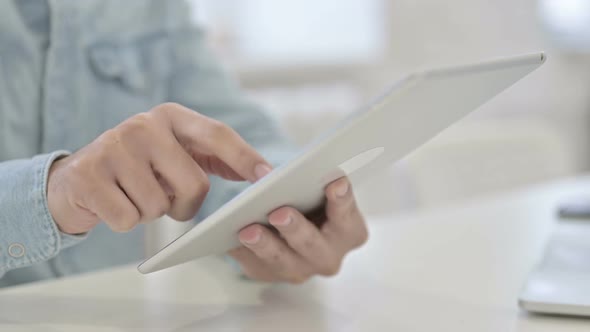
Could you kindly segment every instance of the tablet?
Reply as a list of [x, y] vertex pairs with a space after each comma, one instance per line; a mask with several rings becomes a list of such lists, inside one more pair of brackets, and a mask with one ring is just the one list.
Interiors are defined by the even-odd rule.
[[140, 273], [149, 273], [212, 254], [220, 254], [240, 245], [237, 233], [244, 227], [253, 223], [268, 224], [267, 214], [282, 206], [291, 206], [303, 212], [310, 211], [323, 203], [325, 185], [343, 176], [348, 176], [354, 187], [371, 175], [400, 159], [423, 144], [446, 128], [466, 115], [540, 66], [546, 60], [543, 52], [460, 66], [421, 70], [397, 82], [383, 94], [330, 130], [305, 148], [298, 155], [251, 186], [151, 257], [138, 266]]

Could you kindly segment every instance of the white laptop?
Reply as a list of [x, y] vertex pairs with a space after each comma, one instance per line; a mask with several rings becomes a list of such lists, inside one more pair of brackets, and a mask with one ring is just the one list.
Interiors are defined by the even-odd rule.
[[576, 219], [568, 220], [564, 219], [557, 224], [542, 260], [530, 275], [519, 299], [520, 306], [528, 311], [536, 313], [584, 316], [590, 316], [590, 219]]

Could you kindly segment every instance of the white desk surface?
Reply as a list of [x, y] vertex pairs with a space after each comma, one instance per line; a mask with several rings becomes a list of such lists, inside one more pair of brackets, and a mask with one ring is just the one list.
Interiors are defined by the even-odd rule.
[[348, 257], [340, 274], [332, 279], [315, 279], [301, 286], [267, 285], [240, 279], [225, 262], [218, 258], [208, 258], [144, 277], [131, 266], [9, 289], [0, 291], [0, 331], [259, 331], [586, 331], [590, 331], [590, 319], [538, 316], [530, 316], [517, 307], [517, 297], [529, 271], [542, 254], [544, 245], [555, 222], [555, 204], [566, 198], [586, 193], [590, 199], [590, 176], [576, 180], [566, 180], [423, 212], [369, 220], [371, 236], [368, 244]]

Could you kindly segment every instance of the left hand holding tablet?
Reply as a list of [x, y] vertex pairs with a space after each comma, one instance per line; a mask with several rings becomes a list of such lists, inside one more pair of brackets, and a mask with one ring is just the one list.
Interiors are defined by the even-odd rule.
[[325, 191], [326, 199], [325, 210], [322, 216], [324, 220], [311, 220], [292, 207], [282, 207], [269, 214], [268, 220], [276, 230], [257, 224], [249, 225], [240, 231], [239, 238], [242, 246], [228, 252], [239, 264], [244, 274], [251, 279], [269, 282], [285, 282], [297, 284], [303, 283], [314, 275], [331, 276], [337, 274], [346, 254], [364, 244], [368, 238], [368, 234], [364, 218], [359, 210], [349, 182], [347, 178], [340, 178], [326, 187]]

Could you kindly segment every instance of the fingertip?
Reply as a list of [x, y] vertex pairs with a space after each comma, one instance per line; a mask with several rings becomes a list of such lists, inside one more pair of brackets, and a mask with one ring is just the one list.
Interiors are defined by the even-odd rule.
[[272, 172], [272, 167], [269, 165], [265, 163], [260, 163], [255, 166], [254, 174], [255, 172], [255, 181], [257, 181]]
[[252, 245], [256, 244], [261, 241], [260, 240], [262, 236], [262, 226], [261, 226], [257, 224], [253, 224], [246, 227], [239, 232], [239, 240], [245, 245]]
[[291, 222], [292, 218], [292, 211], [290, 211], [294, 209], [287, 207], [281, 207], [270, 213], [268, 217], [269, 221], [270, 224], [274, 226], [285, 226], [289, 224]]
[[329, 185], [326, 190], [326, 195], [333, 200], [341, 199], [347, 196], [350, 191], [350, 183], [347, 177], [343, 177], [336, 180]]

